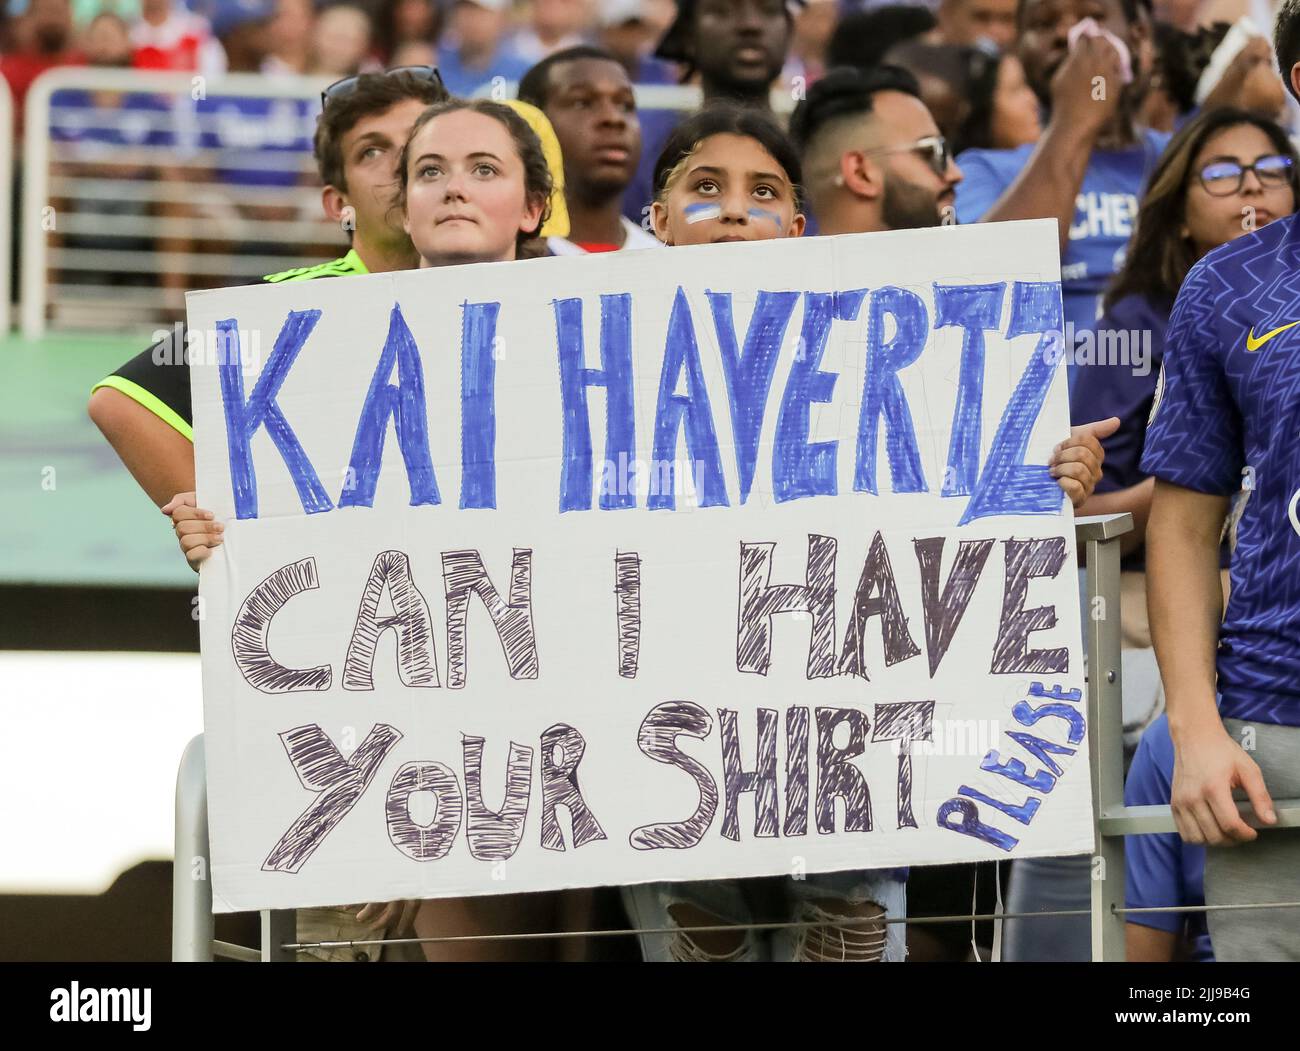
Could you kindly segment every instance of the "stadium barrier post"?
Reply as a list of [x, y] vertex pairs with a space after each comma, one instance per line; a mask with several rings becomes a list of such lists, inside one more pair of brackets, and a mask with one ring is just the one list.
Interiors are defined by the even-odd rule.
[[174, 962], [211, 962], [213, 958], [213, 921], [204, 746], [203, 735], [198, 735], [189, 742], [182, 756], [177, 776], [175, 808], [175, 851], [173, 869], [172, 958]]
[[1124, 907], [1125, 893], [1124, 837], [1106, 836], [1101, 829], [1101, 816], [1112, 808], [1123, 806], [1124, 774], [1122, 696], [1120, 558], [1120, 537], [1133, 530], [1132, 515], [1124, 513], [1076, 519], [1076, 541], [1084, 547], [1086, 572], [1085, 636], [1087, 653], [1089, 751], [1094, 830], [1094, 854], [1091, 866], [1091, 937], [1093, 961], [1124, 961], [1124, 915], [1113, 910]]
[[285, 945], [296, 941], [296, 910], [262, 910], [261, 915], [261, 962], [295, 962], [297, 957], [295, 950], [285, 949]]

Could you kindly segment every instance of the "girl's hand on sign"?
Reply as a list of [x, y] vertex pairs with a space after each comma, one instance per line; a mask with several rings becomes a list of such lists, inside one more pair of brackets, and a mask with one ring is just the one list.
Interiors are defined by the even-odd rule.
[[222, 541], [224, 526], [214, 520], [213, 512], [197, 507], [195, 492], [179, 493], [161, 508], [162, 513], [170, 517], [180, 546], [191, 568], [197, 572], [200, 565]]
[[1091, 496], [1101, 477], [1105, 453], [1099, 441], [1114, 433], [1121, 424], [1117, 416], [1104, 420], [1072, 427], [1070, 437], [1055, 448], [1048, 464], [1050, 472], [1077, 510]]

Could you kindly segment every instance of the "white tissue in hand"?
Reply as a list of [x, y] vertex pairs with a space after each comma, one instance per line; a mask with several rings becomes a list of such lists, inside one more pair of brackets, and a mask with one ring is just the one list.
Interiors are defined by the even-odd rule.
[[1103, 28], [1095, 19], [1089, 17], [1081, 20], [1072, 27], [1067, 36], [1069, 48], [1072, 52], [1080, 38], [1100, 36], [1108, 40], [1117, 50], [1120, 60], [1122, 84], [1129, 84], [1133, 79], [1131, 55], [1128, 47], [1122, 39], [1112, 32]]

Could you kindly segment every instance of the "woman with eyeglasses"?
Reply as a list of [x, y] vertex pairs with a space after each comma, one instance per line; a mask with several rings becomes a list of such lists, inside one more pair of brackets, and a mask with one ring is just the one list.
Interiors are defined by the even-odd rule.
[[[1105, 472], [1093, 495], [1076, 511], [1081, 516], [1131, 512], [1136, 528], [1121, 539], [1121, 637], [1125, 650], [1125, 710], [1127, 747], [1133, 748], [1140, 730], [1160, 713], [1160, 676], [1154, 660], [1147, 610], [1144, 545], [1155, 480], [1140, 469], [1148, 421], [1159, 390], [1165, 335], [1175, 298], [1192, 265], [1210, 251], [1296, 211], [1298, 158], [1284, 131], [1266, 117], [1227, 107], [1203, 112], [1174, 135], [1152, 175], [1125, 258], [1105, 296], [1090, 350], [1083, 344], [1076, 351], [1076, 381], [1070, 397], [1073, 420], [1119, 416], [1121, 427], [1104, 440]], [[1185, 858], [1178, 838], [1134, 837], [1128, 847], [1129, 906], [1202, 905], [1200, 881], [1184, 878], [1188, 866], [1199, 876], [1199, 860]], [[1033, 859], [1017, 862], [1011, 878], [1008, 912], [1087, 907], [1090, 881], [1089, 858]], [[1005, 947], [1008, 961], [1088, 960], [1090, 938], [1087, 918], [1006, 922]], [[1134, 914], [1127, 927], [1128, 959], [1168, 959], [1179, 944], [1192, 944], [1205, 929], [1203, 915], [1184, 923], [1181, 914]], [[1178, 886], [1183, 900], [1170, 902], [1167, 887]], [[1169, 803], [1167, 798], [1139, 800], [1148, 804]]]
[[[1081, 515], [1132, 511], [1136, 528], [1124, 541], [1129, 565], [1141, 568], [1140, 549], [1154, 481], [1139, 471], [1146, 422], [1156, 392], [1166, 327], [1175, 297], [1191, 266], [1208, 252], [1296, 211], [1300, 160], [1284, 131], [1270, 119], [1242, 110], [1226, 108], [1207, 111], [1188, 123], [1171, 141], [1156, 168], [1139, 210], [1135, 230], [1122, 266], [1103, 300], [1103, 315], [1097, 324], [1094, 363], [1081, 362], [1070, 403], [1075, 420], [1117, 415], [1123, 423], [1104, 443], [1107, 470], [1093, 497], [1080, 510]], [[1117, 347], [1128, 343], [1128, 361], [1111, 361]], [[1146, 336], [1139, 342], [1134, 335], [1149, 332], [1149, 359]], [[1112, 354], [1102, 354], [1109, 343]]]

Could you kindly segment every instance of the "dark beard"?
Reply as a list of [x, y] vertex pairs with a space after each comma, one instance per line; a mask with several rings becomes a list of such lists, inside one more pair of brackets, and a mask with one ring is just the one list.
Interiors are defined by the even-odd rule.
[[936, 194], [896, 177], [887, 179], [882, 202], [882, 218], [887, 229], [897, 230], [929, 228], [940, 225], [941, 221]]

